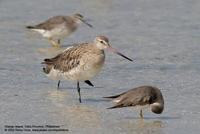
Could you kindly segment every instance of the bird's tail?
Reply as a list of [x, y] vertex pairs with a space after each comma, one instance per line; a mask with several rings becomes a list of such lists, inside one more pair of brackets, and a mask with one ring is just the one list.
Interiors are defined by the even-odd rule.
[[43, 67], [43, 72], [47, 74], [49, 74], [49, 73], [51, 69], [48, 65], [45, 67]]
[[114, 106], [112, 107], [106, 108], [108, 109], [112, 109], [117, 108], [119, 107]]
[[51, 59], [44, 59], [44, 61], [40, 64], [44, 64], [49, 65], [53, 64], [53, 60]]
[[47, 74], [49, 74], [49, 73], [51, 70], [53, 66], [52, 61], [51, 63], [51, 59], [44, 59], [44, 61], [40, 64], [45, 64], [47, 66], [43, 67], [43, 72]]
[[125, 107], [121, 104], [117, 104], [117, 105], [107, 108], [108, 109], [120, 108]]
[[119, 97], [121, 94], [117, 95], [111, 96], [102, 97], [104, 98], [108, 98], [113, 99]]
[[125, 93], [122, 93], [117, 95], [111, 96], [107, 96], [102, 98], [107, 98], [114, 99], [124, 94]]
[[32, 26], [26, 26], [27, 29], [34, 29], [36, 27]]

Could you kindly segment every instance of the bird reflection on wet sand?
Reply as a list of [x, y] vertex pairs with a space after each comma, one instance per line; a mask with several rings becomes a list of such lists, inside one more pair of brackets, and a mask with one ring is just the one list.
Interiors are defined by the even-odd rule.
[[56, 119], [60, 120], [66, 124], [67, 124], [68, 128], [79, 127], [89, 128], [96, 127], [100, 127], [101, 123], [100, 114], [97, 110], [92, 107], [85, 105], [77, 105], [77, 103], [73, 103], [73, 101], [76, 102], [76, 100], [71, 98], [73, 97], [72, 96], [63, 90], [62, 91], [58, 90], [52, 90], [48, 92], [47, 96], [46, 96], [49, 101], [50, 99], [55, 108], [55, 112], [54, 113]]

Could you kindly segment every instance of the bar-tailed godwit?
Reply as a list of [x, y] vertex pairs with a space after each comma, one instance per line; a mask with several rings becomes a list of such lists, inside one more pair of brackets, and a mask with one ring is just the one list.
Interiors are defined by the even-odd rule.
[[104, 64], [105, 57], [104, 50], [106, 49], [110, 50], [119, 55], [129, 60], [129, 62], [133, 60], [125, 56], [110, 46], [108, 38], [104, 36], [97, 36], [94, 41], [95, 42], [77, 44], [64, 50], [62, 53], [53, 58], [49, 59], [44, 59], [44, 62], [41, 63], [47, 65], [43, 69], [47, 76], [51, 78], [59, 81], [58, 84], [59, 87], [60, 80], [64, 79], [67, 80], [77, 81], [77, 89], [79, 96], [79, 101], [81, 104], [81, 99], [79, 81], [85, 81], [87, 84], [92, 85], [90, 81], [88, 81], [99, 73]]
[[161, 114], [163, 112], [164, 108], [164, 100], [161, 92], [158, 88], [150, 86], [139, 86], [141, 87], [134, 88], [126, 92], [122, 93], [118, 95], [106, 97], [103, 98], [110, 98], [115, 99], [112, 101], [116, 103], [113, 107], [107, 108], [110, 109], [117, 108], [128, 107], [135, 106], [139, 106], [140, 110], [140, 117], [143, 118], [142, 108], [143, 109], [148, 107], [148, 106], [150, 107], [152, 112], [157, 114]]
[[84, 23], [90, 27], [92, 27], [92, 25], [86, 22], [88, 21], [84, 20], [82, 15], [77, 13], [70, 16], [56, 16], [52, 17], [45, 21], [39, 24], [32, 26], [27, 26], [26, 28], [30, 29], [39, 33], [44, 37], [47, 38], [54, 47], [60, 47], [60, 40], [65, 37], [70, 35], [70, 34], [76, 30], [81, 23]]

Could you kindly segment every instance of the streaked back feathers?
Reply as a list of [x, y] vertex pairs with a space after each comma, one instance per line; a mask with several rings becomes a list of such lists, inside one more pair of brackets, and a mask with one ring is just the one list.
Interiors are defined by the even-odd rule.
[[[55, 67], [53, 68], [64, 72], [71, 70], [71, 69], [76, 67], [81, 63], [82, 57], [92, 53], [95, 54], [102, 54], [102, 51], [101, 51], [95, 47], [96, 46], [89, 43], [83, 43], [81, 44], [77, 44], [72, 47], [69, 48], [64, 51], [63, 53], [59, 54], [53, 58], [49, 59], [44, 59], [44, 63], [43, 61], [42, 64], [46, 64], [48, 67], [46, 68]], [[46, 72], [48, 72], [47, 70]]]

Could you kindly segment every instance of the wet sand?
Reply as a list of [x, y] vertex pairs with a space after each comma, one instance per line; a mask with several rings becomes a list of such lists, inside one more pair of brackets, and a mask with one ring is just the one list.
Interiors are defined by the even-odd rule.
[[[4, 133], [4, 125], [59, 125], [70, 130], [67, 132], [59, 132], [57, 133], [88, 134], [113, 134], [117, 133], [124, 134], [187, 134], [198, 134], [200, 130], [199, 126], [200, 122], [200, 57], [200, 24], [200, 1], [196, 0], [189, 1], [183, 0], [167, 0], [163, 1], [157, 0], [127, 0], [123, 1], [119, 0], [55, 0], [43, 0], [39, 1], [23, 0], [14, 1], [4, 0], [0, 0], [0, 7], [0, 100], [0, 133]], [[83, 25], [71, 36], [63, 40], [62, 44], [66, 47], [73, 43], [91, 41], [98, 35], [105, 35], [109, 37], [110, 43], [113, 47], [118, 48], [121, 52], [134, 59], [133, 63], [127, 61], [118, 56], [106, 51], [106, 62], [104, 68], [98, 76], [91, 80], [95, 86], [94, 88], [90, 87], [84, 83], [81, 83], [83, 103], [79, 105], [75, 82], [65, 81], [61, 81], [61, 90], [56, 90], [57, 82], [49, 79], [43, 74], [41, 62], [45, 58], [53, 57], [63, 49], [51, 49], [48, 41], [37, 34], [26, 30], [24, 26], [38, 23], [53, 15], [67, 15], [78, 12], [90, 19], [90, 23], [94, 25], [93, 30]], [[148, 110], [144, 112], [144, 120], [139, 120], [139, 110], [132, 108], [128, 108], [112, 110], [105, 109], [113, 104], [101, 97], [116, 94], [141, 85], [151, 85], [161, 88], [165, 101], [165, 109], [162, 115], [155, 115]]]

